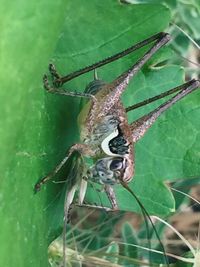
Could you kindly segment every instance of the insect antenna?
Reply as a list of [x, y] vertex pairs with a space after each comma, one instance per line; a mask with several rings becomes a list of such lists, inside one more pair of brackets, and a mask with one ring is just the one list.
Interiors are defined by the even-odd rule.
[[[163, 251], [164, 256], [167, 266], [169, 266], [169, 262], [166, 254], [164, 246], [160, 238], [156, 228], [150, 216], [144, 206], [139, 199], [131, 189], [124, 181], [120, 181], [121, 185], [134, 197], [141, 209], [145, 222], [145, 224], [147, 228], [147, 237], [149, 234], [148, 221], [148, 219], [154, 231], [160, 245]], [[150, 249], [151, 251], [151, 248]]]

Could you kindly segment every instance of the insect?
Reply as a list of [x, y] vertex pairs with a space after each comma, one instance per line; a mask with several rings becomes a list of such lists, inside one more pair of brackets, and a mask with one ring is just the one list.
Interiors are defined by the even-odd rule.
[[[192, 80], [155, 97], [146, 100], [128, 108], [125, 109], [120, 99], [122, 94], [126, 89], [130, 81], [150, 58], [157, 51], [169, 41], [170, 37], [168, 33], [158, 33], [132, 46], [127, 49], [101, 61], [65, 76], [60, 76], [55, 69], [54, 65], [50, 64], [49, 69], [52, 80], [51, 86], [46, 75], [44, 77], [44, 87], [47, 92], [55, 94], [78, 97], [86, 99], [86, 103], [79, 114], [78, 121], [80, 128], [80, 142], [71, 146], [67, 154], [61, 162], [57, 165], [53, 171], [38, 182], [35, 186], [35, 190], [39, 191], [42, 185], [51, 179], [70, 159], [74, 158], [75, 162], [70, 172], [74, 178], [69, 183], [65, 201], [65, 221], [67, 221], [69, 210], [74, 198], [76, 190], [79, 192], [79, 205], [83, 205], [88, 182], [93, 182], [102, 184], [105, 191], [111, 204], [111, 208], [102, 207], [107, 210], [118, 210], [118, 205], [113, 186], [119, 183], [133, 195], [132, 190], [127, 186], [134, 176], [134, 144], [143, 137], [143, 136], [154, 123], [160, 115], [178, 101], [198, 88], [200, 84], [200, 80]], [[135, 63], [127, 70], [110, 83], [106, 83], [98, 78], [95, 71], [94, 80], [90, 82], [83, 93], [72, 92], [59, 88], [65, 83], [85, 73], [96, 69], [102, 66], [118, 59], [146, 45], [153, 43], [150, 49]], [[154, 110], [129, 124], [127, 118], [127, 113], [134, 109], [174, 93], [176, 94]], [[91, 207], [102, 208], [90, 205], [86, 205]]]

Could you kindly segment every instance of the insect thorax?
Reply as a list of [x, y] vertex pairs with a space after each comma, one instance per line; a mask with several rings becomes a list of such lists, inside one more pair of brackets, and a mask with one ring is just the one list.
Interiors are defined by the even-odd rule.
[[[95, 152], [95, 157], [93, 157], [93, 165], [89, 167], [88, 178], [98, 183], [105, 184], [110, 184], [112, 185], [121, 181], [119, 180], [130, 180], [132, 176], [133, 172], [133, 166], [128, 166], [133, 164], [133, 155], [132, 144], [126, 137], [122, 128], [122, 123], [119, 115], [115, 112], [111, 111], [97, 123], [94, 126], [91, 133], [85, 138], [81, 141], [90, 146]], [[90, 93], [95, 95], [105, 83], [99, 80], [95, 80], [87, 86], [85, 92]], [[129, 174], [126, 174], [128, 170]]]

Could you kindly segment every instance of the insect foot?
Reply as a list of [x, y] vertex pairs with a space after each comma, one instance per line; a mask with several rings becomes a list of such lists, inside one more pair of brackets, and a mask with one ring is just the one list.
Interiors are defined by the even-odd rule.
[[58, 73], [56, 69], [54, 64], [50, 63], [49, 66], [49, 71], [51, 75], [53, 85], [58, 88], [59, 87], [63, 84], [62, 83], [60, 80], [61, 77]]
[[50, 92], [53, 91], [53, 88], [50, 86], [47, 75], [45, 74], [43, 77], [43, 85], [46, 91]]
[[60, 76], [57, 72], [54, 65], [53, 64], [49, 64], [49, 71], [51, 75], [52, 84], [53, 86], [50, 85], [48, 77], [46, 74], [43, 77], [43, 85], [46, 91], [50, 92], [51, 93], [55, 93], [57, 92], [57, 88], [61, 86], [62, 84], [62, 82], [60, 80]]
[[36, 184], [35, 184], [34, 188], [34, 192], [35, 194], [40, 191], [41, 187], [42, 186], [38, 183]]

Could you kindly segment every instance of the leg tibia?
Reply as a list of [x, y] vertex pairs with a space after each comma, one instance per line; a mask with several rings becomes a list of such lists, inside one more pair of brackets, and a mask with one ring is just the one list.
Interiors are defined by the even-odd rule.
[[58, 173], [68, 160], [70, 156], [71, 156], [73, 152], [77, 151], [82, 155], [91, 156], [95, 153], [92, 151], [91, 151], [90, 147], [84, 144], [74, 144], [70, 149], [66, 156], [63, 159], [54, 169], [53, 171], [48, 174], [48, 175], [43, 178], [37, 183], [36, 183], [35, 187], [35, 191], [38, 192], [43, 184], [47, 183], [50, 180]]
[[146, 115], [145, 115], [134, 122], [130, 125], [132, 132], [133, 142], [137, 142], [146, 132], [153, 124], [162, 113], [167, 110], [174, 104], [178, 101], [180, 100], [187, 95], [191, 93], [199, 87], [200, 87], [200, 81], [198, 80], [194, 80], [185, 88], [184, 84], [183, 86], [183, 90], [180, 91], [180, 92], [170, 99], [148, 114]]

